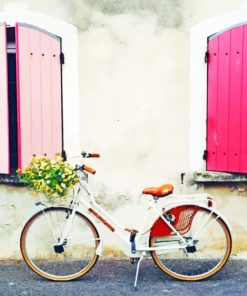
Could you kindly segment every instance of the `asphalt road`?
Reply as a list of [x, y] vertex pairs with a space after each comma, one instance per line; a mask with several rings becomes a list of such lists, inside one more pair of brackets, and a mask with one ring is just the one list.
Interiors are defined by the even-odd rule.
[[75, 281], [62, 283], [48, 281], [35, 274], [26, 266], [24, 262], [0, 262], [0, 296], [28, 295], [77, 296], [81, 295], [90, 296], [133, 295], [131, 296], [160, 295], [171, 295], [175, 296], [186, 295], [192, 296], [205, 295], [209, 296], [230, 295], [247, 296], [247, 261], [241, 260], [232, 260], [216, 275], [207, 280], [200, 282], [181, 282], [173, 279], [164, 274], [155, 265], [152, 260], [143, 261], [141, 268], [137, 292], [133, 292], [132, 288], [134, 280], [136, 265], [131, 265], [128, 260], [105, 260], [100, 258], [94, 268], [87, 274], [83, 277]]

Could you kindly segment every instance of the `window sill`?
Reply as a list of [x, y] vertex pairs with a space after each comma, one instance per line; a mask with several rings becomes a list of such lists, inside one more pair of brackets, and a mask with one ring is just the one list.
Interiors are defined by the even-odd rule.
[[0, 174], [0, 184], [6, 184], [19, 185], [23, 185], [23, 184], [19, 179], [18, 175], [16, 174]]
[[206, 171], [196, 171], [198, 172], [194, 172], [194, 181], [197, 183], [247, 183], [247, 174], [233, 173], [218, 172]]

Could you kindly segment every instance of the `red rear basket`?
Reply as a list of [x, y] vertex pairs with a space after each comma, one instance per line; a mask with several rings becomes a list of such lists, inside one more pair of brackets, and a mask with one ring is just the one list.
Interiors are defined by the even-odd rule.
[[[198, 206], [190, 205], [186, 206], [182, 205], [184, 206], [179, 206], [172, 209], [167, 212], [166, 211], [166, 215], [172, 215], [174, 218], [174, 222], [173, 220], [172, 226], [182, 235], [186, 233], [190, 230], [193, 219], [196, 214], [198, 210]], [[159, 219], [158, 218], [151, 229], [150, 236], [150, 237], [165, 236], [173, 235], [175, 234], [167, 224], [160, 218]]]

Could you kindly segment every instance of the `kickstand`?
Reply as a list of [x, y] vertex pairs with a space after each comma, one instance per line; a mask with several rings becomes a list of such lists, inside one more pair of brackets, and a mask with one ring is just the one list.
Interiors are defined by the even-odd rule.
[[133, 289], [135, 293], [137, 290], [137, 283], [139, 271], [141, 261], [142, 261], [146, 254], [146, 252], [142, 252], [140, 259], [139, 258], [138, 263], [137, 265], [135, 278], [134, 285], [134, 289]]

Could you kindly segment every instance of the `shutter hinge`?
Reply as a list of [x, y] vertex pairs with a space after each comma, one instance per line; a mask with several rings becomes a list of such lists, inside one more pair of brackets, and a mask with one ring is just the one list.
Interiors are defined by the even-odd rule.
[[208, 150], [204, 150], [203, 156], [203, 160], [207, 160], [208, 156]]
[[209, 57], [209, 52], [207, 51], [205, 52], [204, 61], [206, 63], [208, 63]]
[[60, 55], [60, 63], [63, 64], [65, 63], [65, 60], [64, 53], [61, 52]]

